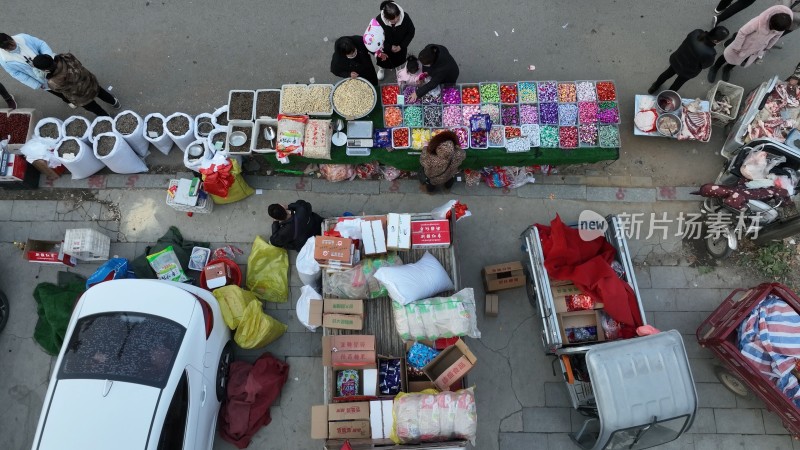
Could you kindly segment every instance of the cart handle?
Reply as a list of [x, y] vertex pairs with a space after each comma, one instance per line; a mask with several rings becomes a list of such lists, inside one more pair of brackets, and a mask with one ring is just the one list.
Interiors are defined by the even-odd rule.
[[571, 364], [569, 360], [569, 356], [565, 355], [561, 355], [562, 362], [565, 368], [565, 375], [567, 379], [567, 383], [571, 385], [574, 384], [574, 376], [572, 371]]

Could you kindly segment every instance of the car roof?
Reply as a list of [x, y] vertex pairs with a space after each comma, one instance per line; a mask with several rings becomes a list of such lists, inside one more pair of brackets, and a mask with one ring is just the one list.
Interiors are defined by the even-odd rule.
[[85, 292], [81, 300], [81, 308], [79, 312], [79, 317], [83, 317], [106, 312], [121, 311], [136, 312], [155, 315], [167, 318], [188, 328], [194, 309], [198, 306], [195, 296], [177, 285], [156, 280], [128, 279], [105, 281], [94, 286]]
[[146, 447], [156, 408], [162, 391], [156, 388], [138, 384], [105, 380], [69, 379], [58, 381], [49, 404], [43, 406], [47, 408], [46, 415], [37, 449], [42, 450], [62, 450], [66, 448], [86, 450], [105, 450], [110, 449], [121, 450], [134, 449], [141, 450]]

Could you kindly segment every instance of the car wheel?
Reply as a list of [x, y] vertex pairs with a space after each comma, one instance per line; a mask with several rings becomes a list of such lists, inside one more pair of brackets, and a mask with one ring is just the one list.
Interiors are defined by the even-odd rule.
[[725, 368], [717, 366], [714, 370], [714, 372], [719, 381], [729, 390], [736, 395], [743, 398], [747, 398], [750, 396], [750, 392], [746, 384], [741, 379], [741, 378], [733, 374]]
[[4, 293], [0, 290], [0, 331], [2, 331], [7, 323], [9, 314], [9, 303], [7, 298]]
[[228, 341], [224, 347], [218, 364], [216, 384], [216, 393], [218, 401], [222, 402], [226, 396], [230, 369], [230, 365], [233, 359], [233, 346], [231, 341]]

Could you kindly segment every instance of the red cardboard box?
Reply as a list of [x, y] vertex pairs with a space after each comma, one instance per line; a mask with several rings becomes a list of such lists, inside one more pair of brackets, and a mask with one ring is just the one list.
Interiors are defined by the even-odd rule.
[[449, 220], [426, 220], [422, 221], [411, 221], [411, 240], [412, 248], [448, 248], [451, 244], [451, 240], [449, 224]]
[[25, 246], [24, 258], [30, 262], [46, 264], [62, 264], [71, 267], [75, 267], [76, 261], [74, 257], [64, 254], [63, 249], [64, 248], [63, 241], [49, 241], [28, 239]]

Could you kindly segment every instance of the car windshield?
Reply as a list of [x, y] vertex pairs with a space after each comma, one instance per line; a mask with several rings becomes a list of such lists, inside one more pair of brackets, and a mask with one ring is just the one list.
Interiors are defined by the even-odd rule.
[[125, 381], [163, 388], [167, 381], [186, 329], [173, 321], [160, 317], [145, 314], [125, 312], [115, 312], [88, 316], [80, 319], [77, 323], [68, 345], [60, 370], [59, 379], [104, 379]]

